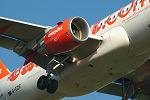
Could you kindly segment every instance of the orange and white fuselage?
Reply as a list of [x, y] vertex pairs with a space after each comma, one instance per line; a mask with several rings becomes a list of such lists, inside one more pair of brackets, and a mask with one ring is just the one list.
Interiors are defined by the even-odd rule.
[[[149, 17], [150, 9], [150, 0], [137, 0], [119, 10], [90, 27], [91, 31], [90, 35], [99, 36], [103, 37], [103, 41], [99, 48], [92, 54], [85, 58], [77, 62], [67, 66], [61, 73], [60, 75], [56, 77], [54, 76], [52, 77], [58, 80], [59, 84], [58, 90], [53, 94], [49, 94], [45, 91], [40, 91], [42, 90], [37, 89], [37, 81], [41, 75], [46, 75], [46, 71], [40, 67], [31, 62], [27, 65], [23, 66], [12, 73], [7, 73], [7, 76], [3, 77], [0, 81], [0, 99], [3, 100], [57, 100], [66, 97], [72, 97], [84, 95], [90, 93], [99, 89], [129, 73], [136, 69], [147, 60], [150, 56], [150, 38], [149, 40], [150, 34], [150, 15]], [[1, 71], [0, 76], [3, 75], [3, 71]], [[0, 68], [1, 70], [1, 65]]]

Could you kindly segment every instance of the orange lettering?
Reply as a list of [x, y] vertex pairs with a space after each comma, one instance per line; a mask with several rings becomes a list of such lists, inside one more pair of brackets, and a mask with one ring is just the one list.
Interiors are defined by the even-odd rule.
[[129, 13], [131, 10], [132, 5], [133, 7], [134, 2], [132, 2], [131, 6], [128, 11], [124, 14], [122, 14], [122, 10], [123, 11], [125, 7], [123, 7], [120, 11], [119, 17], [122, 18], [126, 17]]
[[38, 65], [34, 64], [36, 68], [37, 66], [38, 68]]
[[109, 21], [111, 16], [113, 15], [113, 14], [109, 16], [107, 20], [107, 24], [110, 25], [111, 25], [116, 22], [117, 18], [117, 17], [111, 22]]
[[27, 72], [32, 70], [34, 66], [37, 67], [39, 66], [31, 62], [25, 66], [23, 66], [16, 70], [9, 76], [9, 80], [11, 81], [15, 81], [17, 79], [21, 72], [22, 75], [25, 75]]
[[136, 8], [138, 0], [137, 0], [134, 5], [133, 12], [137, 11], [136, 10]]
[[105, 29], [105, 25], [103, 25], [102, 29]]
[[20, 73], [20, 69], [21, 70], [23, 66], [21, 67], [20, 68], [16, 70], [10, 75], [9, 80], [12, 81], [16, 80]]
[[35, 65], [31, 62], [25, 66], [21, 72], [22, 75], [25, 75], [27, 72], [32, 70], [34, 66]]
[[92, 34], [96, 34], [100, 29], [102, 27], [98, 27], [98, 26], [100, 22], [97, 23], [93, 26], [91, 30], [92, 32]]
[[144, 5], [144, 0], [142, 0], [141, 5], [142, 8]]

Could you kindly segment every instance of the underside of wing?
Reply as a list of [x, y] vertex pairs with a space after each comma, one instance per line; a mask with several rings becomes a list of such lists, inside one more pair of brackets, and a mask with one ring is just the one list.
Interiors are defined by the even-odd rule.
[[24, 63], [24, 65], [25, 65], [31, 61], [45, 69], [51, 67], [52, 70], [51, 70], [53, 74], [58, 75], [63, 68], [69, 64], [72, 63], [76, 62], [90, 55], [95, 52], [100, 45], [104, 39], [100, 36], [92, 36], [94, 35], [89, 36], [90, 34], [90, 29], [88, 24], [84, 19], [80, 17], [76, 17], [70, 18], [62, 22], [57, 23], [57, 26], [53, 27], [42, 26], [34, 24], [19, 21], [6, 18], [0, 17], [0, 46], [7, 49], [12, 50], [20, 56], [24, 57], [26, 59]]
[[136, 70], [120, 79], [108, 85], [103, 88], [100, 89], [96, 92], [99, 92], [113, 95], [118, 96], [134, 99], [139, 100], [150, 100], [150, 62], [149, 60], [146, 62]]
[[10, 50], [12, 50], [21, 56], [23, 56], [23, 52], [21, 55], [20, 53], [24, 46], [29, 42], [35, 39], [36, 38], [41, 36], [45, 34], [45, 30], [51, 27], [37, 25], [35, 24], [28, 23], [15, 20], [6, 18], [0, 17], [0, 35], [1, 33], [0, 40], [0, 46]]

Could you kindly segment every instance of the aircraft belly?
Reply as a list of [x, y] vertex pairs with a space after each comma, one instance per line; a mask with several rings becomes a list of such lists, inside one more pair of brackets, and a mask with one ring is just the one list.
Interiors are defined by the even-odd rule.
[[105, 33], [104, 33], [103, 37], [104, 39], [101, 45], [98, 49], [96, 49], [98, 50], [88, 57], [71, 65], [67, 66], [67, 68], [62, 72], [60, 76], [61, 78], [59, 85], [59, 91], [61, 91], [69, 97], [76, 96], [84, 95], [88, 93], [92, 92], [104, 86], [117, 79], [133, 70], [137, 67], [133, 66], [133, 59], [131, 55], [130, 56], [128, 52], [129, 48], [129, 40], [126, 32], [124, 28], [120, 26], [118, 26], [116, 27]]

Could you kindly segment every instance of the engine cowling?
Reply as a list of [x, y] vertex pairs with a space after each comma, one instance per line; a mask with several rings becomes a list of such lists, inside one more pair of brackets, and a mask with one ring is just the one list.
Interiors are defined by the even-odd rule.
[[70, 51], [74, 49], [80, 45], [88, 39], [89, 31], [90, 33], [89, 28], [89, 26], [87, 22], [82, 18], [80, 17], [72, 17], [74, 18], [70, 18], [61, 23], [59, 23], [59, 25], [54, 28], [46, 35], [44, 39], [44, 43], [46, 48], [49, 52], [54, 54], [58, 54]]

